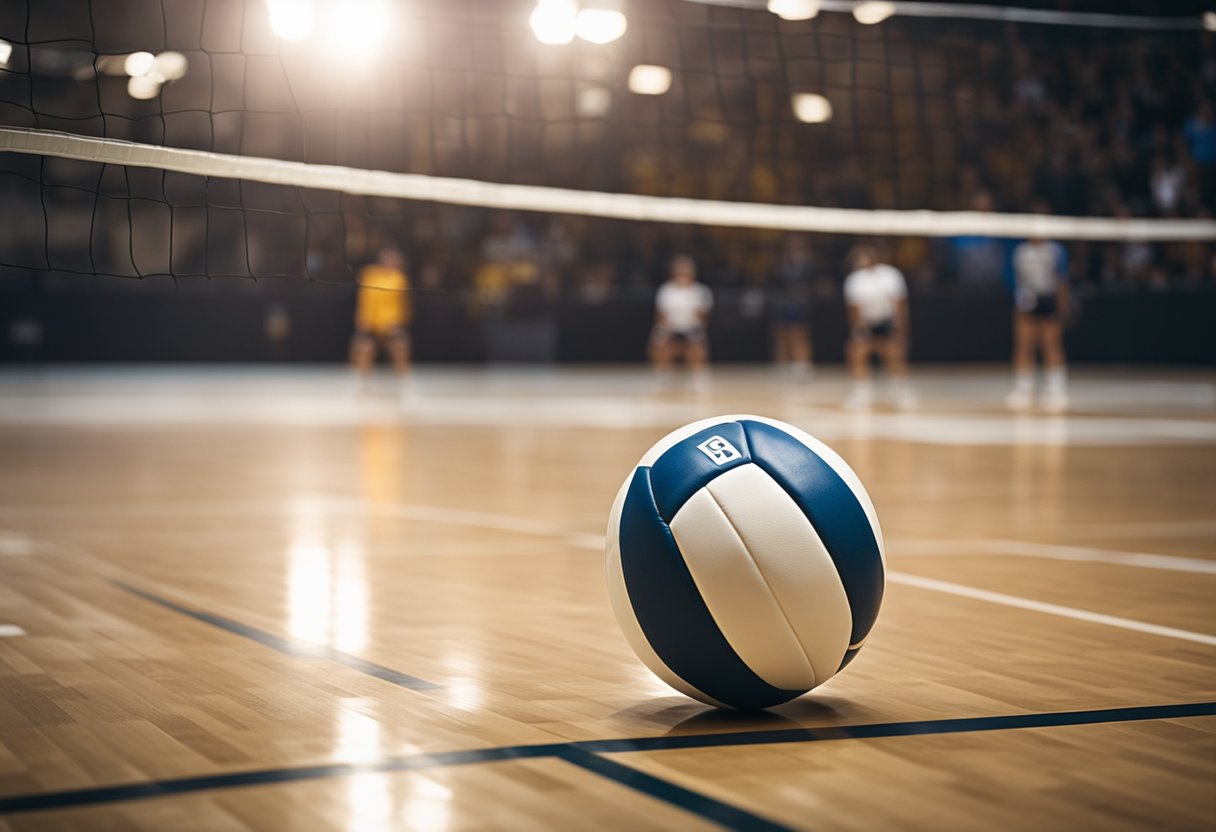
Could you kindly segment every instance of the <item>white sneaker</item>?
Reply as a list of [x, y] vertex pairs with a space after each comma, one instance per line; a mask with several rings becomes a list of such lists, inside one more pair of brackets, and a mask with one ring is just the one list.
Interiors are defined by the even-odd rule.
[[815, 374], [815, 369], [813, 364], [809, 363], [795, 363], [790, 365], [789, 374], [794, 382], [806, 382], [812, 380]]
[[862, 412], [869, 411], [873, 406], [873, 401], [874, 397], [871, 388], [854, 388], [846, 399], [842, 406], [844, 410], [852, 412]]
[[915, 409], [916, 405], [916, 399], [909, 388], [904, 387], [894, 391], [891, 398], [892, 404], [897, 410], [904, 411], [909, 411]]
[[1029, 410], [1032, 404], [1032, 396], [1031, 391], [1019, 388], [1012, 391], [1007, 395], [1005, 402], [1008, 409], [1015, 411], [1024, 411]]
[[1068, 397], [1066, 393], [1062, 391], [1051, 391], [1043, 394], [1040, 404], [1043, 410], [1048, 413], [1057, 414], [1065, 412], [1068, 408]]

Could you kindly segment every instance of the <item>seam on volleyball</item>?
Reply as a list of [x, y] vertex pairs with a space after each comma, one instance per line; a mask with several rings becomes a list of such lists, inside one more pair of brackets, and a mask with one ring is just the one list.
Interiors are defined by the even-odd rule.
[[729, 527], [742, 546], [762, 580], [773, 601], [803, 654], [812, 673], [812, 688], [818, 686], [818, 672], [813, 663], [806, 648], [776, 595], [766, 575], [745, 541], [734, 525], [729, 513], [708, 487], [704, 487], [705, 491], [718, 509], [728, 521]]
[[[836, 450], [808, 432], [795, 425], [788, 425], [767, 417], [754, 416], [746, 418], [752, 421], [782, 430], [802, 444], [819, 458], [841, 478], [854, 494], [866, 517], [879, 550], [885, 587], [887, 570], [885, 544], [876, 506], [856, 471], [849, 464]], [[787, 431], [786, 427], [793, 428], [795, 432]], [[747, 430], [744, 424], [744, 433], [747, 437]]]
[[[885, 554], [880, 531], [875, 526], [875, 521], [870, 521], [866, 511], [864, 502], [860, 499], [847, 479], [845, 479], [830, 461], [813, 448], [806, 446], [810, 452], [814, 453], [840, 477], [866, 515], [868, 524], [875, 539], [880, 555], [881, 570], [884, 590], [886, 585], [886, 570]], [[758, 460], [753, 456], [751, 464], [755, 465], [772, 479], [775, 484], [792, 500], [797, 504], [798, 500], [789, 488], [776, 477]], [[855, 644], [851, 644], [846, 648], [846, 652], [855, 648], [860, 648], [867, 640], [876, 622], [876, 619], [860, 641]], [[822, 541], [822, 536], [813, 519], [809, 516], [804, 515], [816, 536]], [[854, 611], [851, 601], [848, 597], [847, 589], [845, 591], [846, 601], [850, 614], [850, 619], [853, 620]], [[835, 559], [828, 550], [829, 558], [835, 563]], [[744, 433], [746, 438], [746, 427]]]

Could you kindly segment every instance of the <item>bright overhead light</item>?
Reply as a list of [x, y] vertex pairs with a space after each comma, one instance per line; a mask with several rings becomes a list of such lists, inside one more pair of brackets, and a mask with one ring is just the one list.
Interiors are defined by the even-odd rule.
[[636, 94], [647, 95], [662, 95], [670, 89], [672, 77], [671, 72], [667, 67], [652, 65], [636, 65], [631, 69], [628, 81], [629, 89]]
[[13, 50], [13, 46], [10, 42], [0, 39], [0, 68], [7, 68], [9, 65]]
[[130, 54], [125, 58], [123, 66], [125, 73], [132, 77], [141, 77], [147, 75], [152, 69], [156, 58], [151, 53], [142, 51]]
[[611, 93], [608, 88], [597, 85], [580, 88], [576, 102], [579, 115], [583, 117], [596, 118], [604, 116], [611, 107]]
[[627, 20], [624, 14], [616, 10], [597, 8], [586, 8], [578, 12], [575, 28], [576, 34], [581, 38], [594, 44], [605, 44], [616, 40], [623, 36], [627, 28]]
[[768, 0], [767, 10], [785, 20], [797, 21], [815, 18], [819, 11], [819, 0]]
[[312, 31], [314, 26], [314, 14], [311, 0], [266, 0], [272, 32], [283, 40], [294, 41], [304, 40]]
[[127, 91], [130, 97], [139, 100], [147, 100], [155, 98], [159, 92], [161, 86], [160, 82], [153, 78], [146, 75], [135, 76], [130, 77], [127, 84]]
[[155, 57], [153, 65], [148, 74], [158, 76], [167, 81], [177, 80], [185, 75], [188, 65], [188, 60], [181, 52], [167, 51], [159, 54]]
[[822, 95], [810, 93], [799, 93], [792, 96], [792, 105], [795, 116], [800, 121], [806, 123], [824, 123], [831, 119], [833, 113], [831, 103]]
[[577, 5], [571, 0], [540, 0], [530, 16], [529, 23], [536, 37], [541, 43], [551, 45], [561, 45], [570, 43], [574, 38], [576, 33]]
[[1202, 21], [1203, 27], [1208, 31], [1216, 31], [1216, 11], [1207, 11], [1203, 13]]
[[343, 0], [333, 4], [326, 18], [326, 35], [332, 47], [341, 52], [344, 57], [368, 59], [374, 50], [386, 36], [390, 21], [390, 10], [386, 0]]
[[894, 3], [883, 0], [867, 0], [856, 5], [853, 10], [853, 14], [857, 22], [867, 25], [878, 24], [895, 14], [896, 8]]

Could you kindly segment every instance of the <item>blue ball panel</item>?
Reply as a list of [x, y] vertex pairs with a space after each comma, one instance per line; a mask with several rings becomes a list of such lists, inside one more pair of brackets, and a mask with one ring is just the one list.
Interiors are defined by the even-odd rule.
[[785, 702], [805, 692], [776, 689], [755, 674], [730, 646], [701, 597], [668, 526], [657, 510], [649, 468], [641, 467], [635, 471], [622, 507], [619, 531], [622, 570], [629, 598], [639, 625], [656, 654], [679, 677], [708, 696], [724, 704], [741, 709], [763, 708]]
[[[725, 422], [705, 429], [677, 443], [666, 451], [652, 464], [650, 476], [660, 516], [668, 523], [690, 497], [721, 473], [752, 461], [745, 433], [738, 422]], [[725, 440], [730, 446], [711, 447], [704, 451], [698, 447], [715, 437]]]
[[838, 673], [846, 667], [854, 658], [861, 649], [861, 646], [847, 650], [841, 663], [836, 672]]
[[746, 433], [755, 463], [769, 474], [794, 500], [811, 521], [837, 567], [852, 613], [851, 645], [860, 643], [870, 631], [878, 614], [884, 590], [884, 576], [882, 560], [875, 534], [863, 507], [851, 488], [826, 461], [802, 443], [782, 430], [763, 423], [746, 420], [740, 423]]

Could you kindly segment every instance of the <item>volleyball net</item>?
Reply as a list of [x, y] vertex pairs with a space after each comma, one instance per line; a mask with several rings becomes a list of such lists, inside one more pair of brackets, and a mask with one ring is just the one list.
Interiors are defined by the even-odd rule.
[[859, 239], [877, 240], [897, 264], [925, 281], [992, 280], [1004, 267], [1009, 241], [1038, 236], [1068, 243], [1074, 276], [1098, 282], [1212, 277], [1216, 192], [1216, 40], [1201, 9], [1179, 4], [1173, 16], [1073, 15], [1030, 9], [914, 3], [719, 0], [451, 2], [441, 4], [376, 0], [216, 0], [103, 4], [29, 1], [0, 10], [0, 201], [9, 220], [0, 231], [0, 272], [129, 277], [275, 277], [344, 282], [383, 245], [401, 246], [431, 288], [456, 289], [486, 280], [617, 285], [653, 282], [672, 253], [690, 250], [718, 282], [752, 284], [770, 279], [795, 235], [820, 274], [839, 274], [847, 247]]

